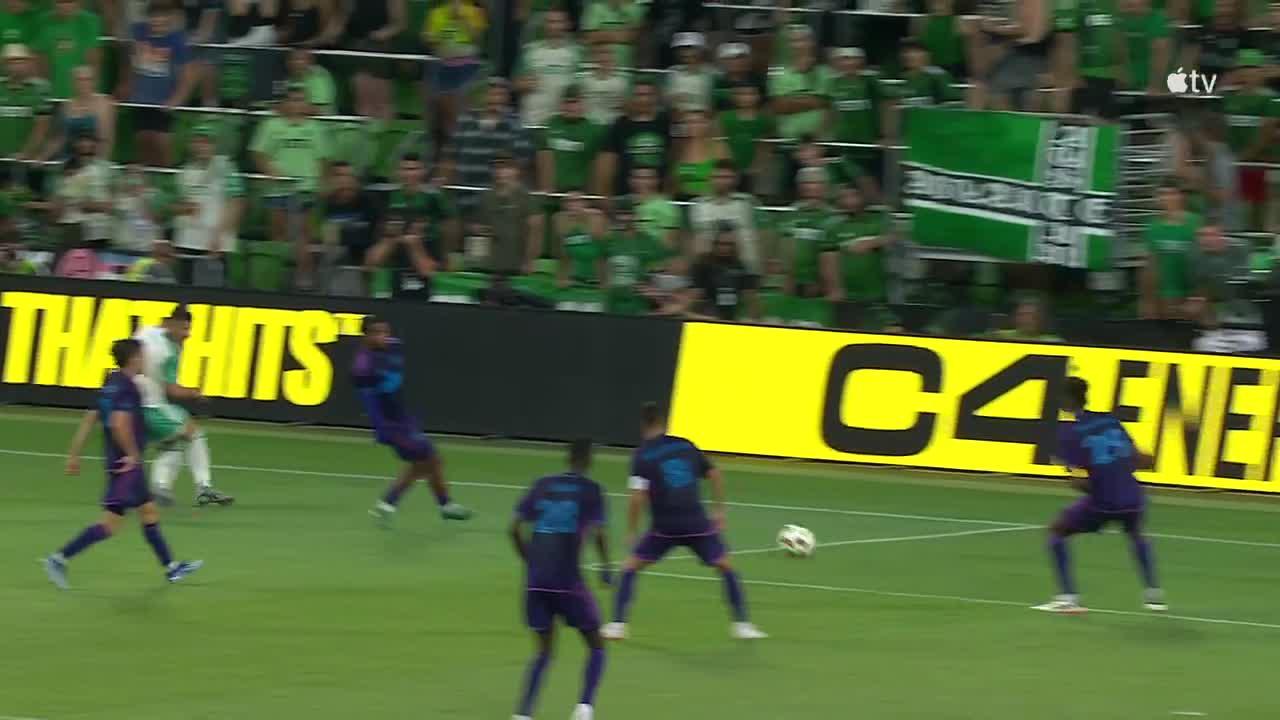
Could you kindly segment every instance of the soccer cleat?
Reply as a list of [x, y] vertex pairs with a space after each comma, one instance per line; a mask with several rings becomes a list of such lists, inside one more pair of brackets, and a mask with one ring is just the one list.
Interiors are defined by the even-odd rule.
[[626, 623], [616, 622], [611, 622], [606, 624], [601, 628], [600, 633], [603, 638], [609, 640], [623, 640], [627, 638], [628, 634], [628, 629]]
[[56, 555], [52, 555], [45, 558], [41, 561], [50, 582], [60, 589], [67, 591], [70, 587], [67, 575], [67, 562]]
[[1040, 611], [1063, 614], [1084, 614], [1088, 609], [1079, 604], [1077, 596], [1073, 595], [1058, 595], [1052, 601], [1039, 605], [1033, 606], [1032, 609]]
[[571, 720], [593, 720], [594, 714], [592, 705], [582, 704], [578, 704], [575, 708], [571, 716]]
[[211, 487], [206, 487], [197, 495], [195, 504], [201, 507], [209, 505], [227, 506], [232, 505], [235, 501], [234, 497], [223, 493]]
[[384, 501], [379, 501], [369, 511], [370, 516], [374, 518], [380, 526], [385, 528], [389, 527], [397, 511], [396, 507]]
[[458, 503], [451, 502], [441, 507], [441, 514], [444, 519], [449, 520], [467, 520], [471, 518], [473, 514], [470, 509]]
[[1169, 608], [1165, 600], [1163, 591], [1158, 588], [1150, 588], [1145, 591], [1143, 607], [1147, 610], [1153, 612], [1167, 612]]
[[183, 561], [174, 563], [165, 571], [166, 578], [169, 583], [175, 583], [180, 581], [191, 575], [200, 569], [204, 563], [200, 560], [194, 561]]
[[733, 639], [746, 640], [768, 639], [768, 635], [762, 631], [753, 624], [749, 622], [736, 622], [731, 625], [730, 634]]

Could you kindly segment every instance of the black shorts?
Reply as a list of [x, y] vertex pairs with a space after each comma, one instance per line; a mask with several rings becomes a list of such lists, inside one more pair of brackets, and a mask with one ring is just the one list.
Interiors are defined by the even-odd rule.
[[173, 121], [173, 113], [168, 109], [147, 107], [135, 109], [134, 114], [134, 129], [139, 132], [148, 132], [167, 133], [171, 132]]
[[1099, 116], [1105, 118], [1114, 118], [1116, 114], [1116, 96], [1117, 82], [1113, 78], [1083, 77], [1084, 86], [1076, 91], [1076, 96], [1073, 104], [1075, 112]]

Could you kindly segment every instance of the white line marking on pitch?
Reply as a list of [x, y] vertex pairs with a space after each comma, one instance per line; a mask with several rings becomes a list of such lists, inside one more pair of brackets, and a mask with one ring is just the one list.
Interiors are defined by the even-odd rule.
[[0, 720], [47, 720], [43, 718], [36, 718], [32, 717], [20, 716], [0, 715]]
[[[989, 525], [1012, 530], [1026, 528], [1028, 524], [1003, 521], [943, 516], [909, 514], [802, 506], [781, 505], [728, 501], [725, 505], [746, 508], [884, 518]], [[296, 469], [230, 465], [213, 465], [214, 469], [221, 470], [369, 480], [387, 480], [390, 476], [342, 472], [314, 471]], [[1280, 543], [1160, 533], [1147, 533], [1148, 537], [1176, 540], [1215, 543], [1280, 549]], [[474, 482], [454, 482], [458, 486], [523, 491], [529, 489], [526, 485]], [[65, 454], [0, 448], [0, 454], [48, 458], [63, 458]], [[607, 493], [612, 497], [629, 498], [629, 493]], [[84, 459], [103, 459], [99, 456], [84, 456]]]
[[1171, 711], [1171, 715], [1177, 716], [1194, 717], [1203, 717], [1207, 716], [1207, 713], [1196, 711]]
[[[825, 548], [864, 544], [874, 544], [939, 539], [988, 534], [1002, 533], [1042, 528], [1044, 526], [1030, 525], [1016, 526], [920, 535], [867, 538], [818, 543], [816, 548]], [[780, 548], [775, 546], [766, 548], [760, 548], [731, 552], [732, 555], [746, 555], [773, 552], [781, 552]], [[691, 555], [682, 555], [677, 558], [694, 557]]]

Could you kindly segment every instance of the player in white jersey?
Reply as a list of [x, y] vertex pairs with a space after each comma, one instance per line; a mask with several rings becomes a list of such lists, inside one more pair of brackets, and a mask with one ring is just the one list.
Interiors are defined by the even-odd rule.
[[176, 382], [182, 346], [190, 333], [191, 317], [184, 307], [180, 306], [159, 326], [141, 328], [134, 337], [142, 343], [144, 358], [143, 372], [135, 378], [141, 393], [148, 440], [158, 448], [151, 475], [154, 493], [162, 504], [173, 504], [173, 484], [185, 457], [193, 476], [197, 505], [231, 505], [235, 498], [217, 491], [212, 484], [210, 455], [206, 435], [177, 401], [204, 399], [199, 389], [182, 387]]

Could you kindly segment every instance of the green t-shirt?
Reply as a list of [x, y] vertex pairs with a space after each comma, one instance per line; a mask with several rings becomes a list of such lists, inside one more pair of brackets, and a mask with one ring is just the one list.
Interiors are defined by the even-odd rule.
[[[607, 0], [593, 0], [588, 5], [583, 15], [582, 28], [585, 32], [625, 30], [642, 26], [647, 10], [646, 4], [629, 0], [622, 0], [616, 4]], [[632, 67], [633, 49], [629, 44], [615, 43], [614, 48], [617, 67]]]
[[1052, 20], [1053, 24], [1052, 29], [1056, 32], [1072, 33], [1078, 31], [1079, 21], [1079, 0], [1054, 0]]
[[1229, 122], [1228, 140], [1231, 148], [1239, 156], [1250, 148], [1257, 140], [1259, 132], [1264, 123], [1273, 118], [1280, 118], [1280, 95], [1265, 87], [1252, 92], [1240, 91], [1227, 93], [1222, 100], [1222, 111]]
[[387, 202], [387, 209], [390, 214], [398, 215], [409, 221], [426, 220], [426, 241], [435, 242], [441, 239], [441, 223], [457, 216], [457, 210], [449, 194], [439, 188], [432, 186], [425, 186], [415, 191], [406, 192], [403, 188], [398, 187], [390, 193]]
[[656, 195], [644, 200], [637, 200], [634, 206], [637, 227], [643, 232], [660, 239], [665, 238], [671, 230], [677, 230], [682, 226], [681, 215], [679, 207], [667, 197], [662, 195]]
[[34, 44], [35, 35], [38, 25], [37, 21], [38, 15], [33, 11], [29, 10], [23, 13], [11, 13], [0, 9], [0, 47], [12, 44], [20, 44], [30, 46]]
[[1134, 89], [1141, 90], [1145, 89], [1151, 81], [1150, 77], [1153, 45], [1159, 39], [1169, 37], [1169, 23], [1164, 13], [1159, 10], [1152, 10], [1144, 14], [1136, 14], [1123, 12], [1118, 16], [1121, 30], [1126, 40], [1128, 73]]
[[317, 113], [328, 115], [336, 115], [336, 103], [337, 95], [335, 83], [329, 71], [319, 66], [312, 66], [302, 80], [303, 89], [307, 100], [315, 109]]
[[1077, 33], [1078, 51], [1078, 68], [1082, 76], [1100, 78], [1114, 78], [1119, 61], [1118, 52], [1119, 35], [1120, 29], [1114, 0], [1081, 0], [1078, 10], [1079, 20], [1079, 28]]
[[1154, 263], [1158, 275], [1159, 295], [1163, 298], [1184, 298], [1190, 295], [1191, 258], [1196, 242], [1196, 234], [1201, 225], [1201, 218], [1194, 213], [1186, 212], [1181, 223], [1170, 222], [1159, 216], [1146, 228], [1144, 239], [1148, 252]]
[[651, 234], [639, 230], [629, 235], [618, 232], [611, 233], [606, 239], [604, 245], [610, 270], [609, 277], [611, 288], [634, 288], [654, 266], [668, 255], [666, 248]]
[[929, 107], [959, 99], [959, 94], [954, 86], [954, 82], [949, 72], [936, 66], [928, 66], [916, 72], [908, 72], [903, 75], [902, 82], [893, 88], [892, 94], [903, 108], [914, 107]]
[[564, 254], [569, 264], [569, 276], [572, 282], [579, 284], [599, 283], [599, 261], [605, 254], [605, 249], [592, 235], [586, 227], [574, 226], [565, 231], [561, 239]]
[[29, 140], [37, 117], [52, 115], [53, 109], [50, 99], [48, 84], [41, 79], [30, 79], [14, 85], [8, 77], [0, 78], [0, 156], [13, 156], [22, 151]]
[[292, 192], [313, 193], [317, 191], [325, 160], [331, 156], [328, 132], [321, 122], [306, 118], [294, 121], [278, 116], [273, 116], [262, 122], [257, 128], [250, 148], [252, 152], [266, 155], [280, 173], [302, 180], [299, 184], [285, 182], [275, 190], [275, 194], [288, 194]]
[[827, 230], [832, 220], [833, 214], [825, 204], [809, 205], [797, 203], [779, 222], [777, 233], [784, 246], [790, 246], [792, 257], [791, 275], [797, 284], [816, 284], [819, 278], [819, 255], [830, 247]]
[[553, 157], [554, 171], [554, 189], [559, 192], [585, 189], [591, 173], [591, 167], [603, 141], [604, 129], [584, 118], [573, 120], [560, 115], [551, 117], [546, 127], [540, 134], [538, 149], [551, 151]]
[[[771, 98], [780, 98], [795, 95], [825, 95], [823, 71], [817, 65], [803, 73], [787, 65], [771, 68], [768, 77], [768, 93]], [[822, 129], [825, 111], [819, 109], [778, 116], [777, 127], [781, 137], [794, 141], [807, 134], [816, 134]]]
[[740, 174], [750, 170], [755, 162], [757, 146], [760, 141], [776, 134], [773, 117], [758, 111], [753, 118], [743, 117], [736, 109], [720, 114], [720, 121], [732, 161]]
[[865, 211], [857, 215], [839, 214], [834, 217], [827, 229], [829, 249], [840, 249], [843, 281], [846, 297], [850, 300], [862, 302], [883, 302], [886, 296], [886, 283], [882, 250], [859, 253], [852, 252], [848, 249], [860, 239], [881, 236], [887, 231], [887, 223], [883, 214]]
[[932, 62], [945, 67], [955, 67], [964, 60], [964, 42], [960, 34], [956, 15], [937, 15], [931, 14], [926, 17], [922, 35], [921, 42], [929, 52]]
[[49, 79], [53, 96], [60, 99], [71, 97], [73, 88], [73, 71], [76, 67], [87, 63], [90, 51], [98, 47], [102, 24], [96, 14], [88, 11], [80, 11], [65, 19], [52, 12], [46, 14], [42, 17], [34, 41], [35, 51], [44, 57], [50, 68]]
[[878, 74], [872, 71], [863, 71], [853, 76], [843, 76], [832, 72], [827, 75], [825, 92], [831, 99], [835, 115], [835, 128], [834, 139], [839, 142], [862, 143], [876, 143], [880, 135], [879, 111], [882, 92]]

